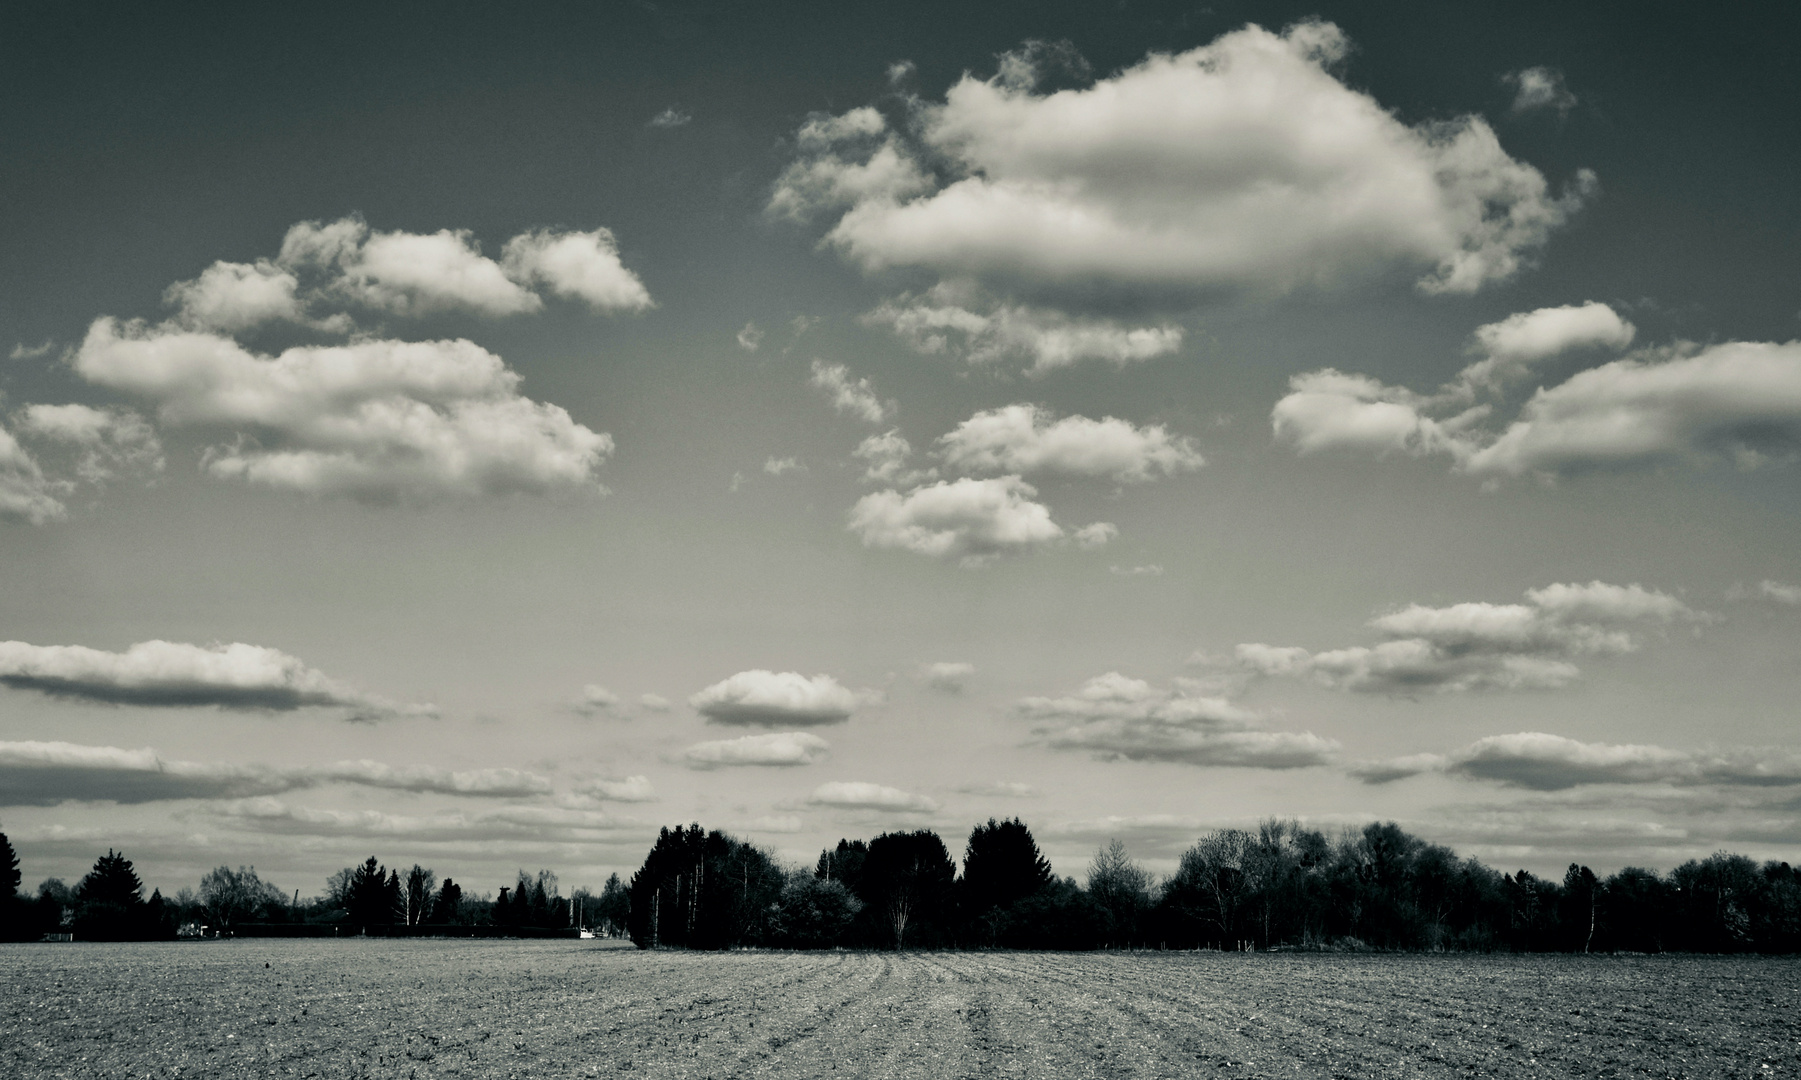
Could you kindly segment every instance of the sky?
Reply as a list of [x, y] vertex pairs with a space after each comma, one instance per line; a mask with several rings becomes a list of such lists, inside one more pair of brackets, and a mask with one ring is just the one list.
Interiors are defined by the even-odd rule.
[[237, 864], [304, 896], [368, 854], [491, 890], [541, 866], [588, 887], [637, 867], [659, 827], [700, 821], [801, 865], [838, 838], [934, 827], [956, 854], [974, 822], [1018, 815], [1066, 876], [1114, 837], [1163, 874], [1203, 831], [1289, 816], [1330, 832], [1382, 819], [1504, 869], [1668, 867], [1722, 849], [1791, 862], [1801, 854], [1801, 192], [1801, 13], [1788, 6], [1347, 3], [639, 4], [228, 8], [15, 5], [0, 36], [0, 817], [27, 881], [77, 877], [111, 847], [167, 892]]

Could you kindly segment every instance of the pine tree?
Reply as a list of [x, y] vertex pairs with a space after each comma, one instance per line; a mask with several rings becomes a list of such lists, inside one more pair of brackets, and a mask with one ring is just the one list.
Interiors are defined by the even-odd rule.
[[77, 912], [73, 929], [78, 937], [88, 940], [131, 940], [144, 936], [142, 884], [130, 861], [110, 848], [76, 888]]

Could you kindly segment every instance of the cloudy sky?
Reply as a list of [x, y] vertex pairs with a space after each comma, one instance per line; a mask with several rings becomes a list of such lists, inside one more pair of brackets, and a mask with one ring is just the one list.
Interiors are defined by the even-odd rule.
[[205, 19], [156, 8], [72, 4], [9, 14], [0, 55], [0, 824], [21, 850], [27, 882], [78, 875], [111, 845], [167, 890], [231, 863], [311, 895], [330, 871], [370, 854], [492, 889], [522, 866], [588, 885], [636, 866], [658, 825], [700, 820], [800, 861], [836, 838], [931, 825], [958, 850], [972, 821], [1022, 815], [1065, 874], [1116, 835], [1160, 871], [1203, 829], [1283, 814], [1331, 829], [1382, 817], [1506, 868], [1668, 866], [1724, 847], [1765, 859], [1801, 856], [1801, 208], [1797, 13], [1622, 5], [1220, 4], [762, 5], [648, 2], [507, 16], [487, 7], [245, 9]]

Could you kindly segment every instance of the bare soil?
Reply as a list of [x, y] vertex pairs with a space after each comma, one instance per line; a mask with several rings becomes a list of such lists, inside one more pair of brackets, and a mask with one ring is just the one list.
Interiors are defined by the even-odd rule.
[[593, 941], [266, 940], [138, 945], [0, 945], [0, 1074], [9, 1077], [672, 1077], [1585, 1077], [1801, 1077], [1801, 961], [1792, 958], [1257, 955], [1190, 953], [1125, 954], [644, 952]]

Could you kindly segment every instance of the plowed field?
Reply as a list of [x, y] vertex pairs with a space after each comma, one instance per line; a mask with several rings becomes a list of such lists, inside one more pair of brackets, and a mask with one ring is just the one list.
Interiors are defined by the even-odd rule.
[[1769, 958], [1344, 956], [1204, 954], [648, 953], [594, 942], [357, 941], [0, 946], [0, 1074], [9, 1077], [589, 1077], [1539, 1077], [1801, 1077], [1801, 961]]

